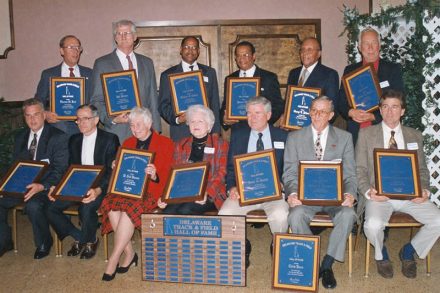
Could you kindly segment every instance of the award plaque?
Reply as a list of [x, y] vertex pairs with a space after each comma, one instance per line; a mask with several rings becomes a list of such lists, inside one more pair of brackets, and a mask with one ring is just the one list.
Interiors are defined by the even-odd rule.
[[309, 111], [313, 100], [321, 95], [321, 89], [317, 88], [296, 87], [296, 86], [289, 85], [287, 91], [285, 105], [284, 119], [282, 127], [290, 130], [295, 129], [299, 129], [307, 126], [311, 124], [311, 120]]
[[0, 187], [0, 195], [10, 196], [23, 198], [27, 191], [26, 186], [32, 183], [38, 183], [44, 173], [48, 167], [48, 165], [46, 162], [38, 161], [16, 161], [10, 168], [3, 179], [1, 180]]
[[109, 193], [136, 199], [141, 199], [146, 195], [148, 184], [150, 177], [144, 172], [148, 164], [153, 163], [154, 159], [154, 153], [145, 150], [131, 149], [121, 147], [118, 151], [114, 170], [113, 170], [108, 191]]
[[170, 175], [162, 197], [162, 201], [173, 204], [198, 201], [203, 200], [205, 194], [209, 170], [209, 162], [201, 162], [199, 163], [193, 163], [176, 165], [172, 166]]
[[[75, 165], [70, 165], [67, 171], [59, 183], [55, 188], [51, 196], [57, 199], [71, 201], [81, 201], [86, 195], [89, 189], [96, 187], [103, 173], [104, 168], [103, 166]], [[105, 192], [104, 190], [101, 192]]]
[[59, 120], [76, 120], [76, 112], [77, 108], [85, 103], [85, 77], [76, 78], [72, 78], [52, 77], [50, 80], [51, 87], [50, 96], [50, 111], [57, 114]]
[[298, 198], [303, 204], [308, 205], [327, 206], [340, 205], [343, 201], [343, 186], [342, 165], [342, 161], [300, 161], [299, 165], [298, 190]]
[[364, 110], [368, 112], [371, 112], [379, 108], [379, 104], [380, 98], [382, 93], [376, 73], [375, 73], [373, 64], [368, 64], [342, 77], [342, 83], [349, 103], [353, 109], [357, 109]]
[[422, 196], [422, 188], [421, 188], [419, 171], [417, 154], [417, 150], [403, 150], [381, 149], [374, 149], [374, 157], [375, 177], [376, 189], [379, 195], [383, 195], [388, 197], [391, 199], [411, 199]]
[[208, 104], [206, 95], [206, 91], [203, 79], [203, 75], [201, 71], [190, 71], [190, 72], [171, 74], [168, 77], [170, 85], [172, 99], [175, 112], [176, 115], [179, 115], [185, 112], [190, 106], [199, 104], [208, 107]]
[[281, 187], [279, 178], [274, 149], [234, 156], [234, 162], [235, 174], [238, 192], [240, 195], [240, 205], [243, 206], [270, 201], [277, 200], [282, 198]]
[[261, 85], [260, 77], [240, 78], [232, 77], [228, 77], [226, 81], [226, 115], [225, 120], [247, 120], [246, 105], [247, 101], [251, 98], [260, 95], [260, 83]]
[[132, 108], [141, 105], [137, 79], [135, 70], [128, 70], [126, 71], [106, 73], [101, 74], [102, 85], [107, 112], [109, 116], [116, 116], [121, 114], [130, 112]]
[[273, 273], [272, 286], [277, 289], [286, 289], [298, 291], [313, 292], [317, 292], [319, 287], [319, 270], [320, 248], [320, 236], [308, 235], [299, 235], [274, 233]]

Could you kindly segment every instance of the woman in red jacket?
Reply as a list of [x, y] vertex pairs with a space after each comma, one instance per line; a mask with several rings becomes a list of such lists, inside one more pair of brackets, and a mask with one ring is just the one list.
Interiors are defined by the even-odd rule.
[[[134, 252], [131, 241], [135, 228], [140, 228], [141, 224], [141, 214], [149, 212], [157, 207], [157, 200], [161, 196], [166, 183], [172, 161], [173, 145], [172, 141], [168, 138], [160, 135], [151, 129], [152, 123], [152, 116], [150, 111], [146, 108], [135, 107], [130, 113], [128, 117], [131, 131], [133, 135], [124, 141], [121, 147], [126, 147], [136, 149], [144, 149], [155, 153], [154, 164], [148, 164], [145, 173], [151, 177], [148, 187], [147, 196], [141, 200], [128, 198], [112, 194], [108, 194], [103, 201], [99, 211], [103, 214], [102, 225], [102, 234], [106, 234], [114, 230], [114, 247], [110, 257], [104, 274], [101, 280], [110, 281], [114, 279], [116, 273], [124, 273], [128, 271], [129, 267], [133, 264], [137, 267], [138, 259], [138, 255]], [[124, 258], [120, 261], [121, 254], [124, 253]]]

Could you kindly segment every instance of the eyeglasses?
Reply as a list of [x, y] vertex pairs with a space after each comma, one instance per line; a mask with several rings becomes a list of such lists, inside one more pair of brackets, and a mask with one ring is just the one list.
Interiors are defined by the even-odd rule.
[[242, 58], [247, 59], [252, 57], [253, 55], [249, 53], [245, 53], [245, 54], [238, 55], [237, 53], [235, 56], [235, 58], [238, 59]]
[[66, 46], [62, 48], [65, 48], [63, 49], [75, 50], [80, 52], [80, 50], [81, 52], [83, 48], [80, 46]]
[[320, 110], [314, 109], [310, 109], [310, 115], [326, 115], [330, 113], [330, 111]]
[[200, 48], [198, 46], [194, 46], [186, 45], [182, 47], [183, 49], [190, 50], [197, 50]]
[[90, 121], [90, 120], [95, 118], [97, 116], [94, 116], [90, 117], [76, 117], [78, 118], [74, 121], [78, 124], [83, 122]]
[[123, 36], [126, 37], [129, 35], [133, 34], [133, 32], [116, 32], [116, 36], [123, 37]]

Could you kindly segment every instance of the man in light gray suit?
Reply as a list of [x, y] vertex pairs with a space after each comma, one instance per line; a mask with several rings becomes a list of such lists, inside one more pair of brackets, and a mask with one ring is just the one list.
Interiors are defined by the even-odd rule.
[[[415, 278], [417, 273], [416, 261], [414, 259], [414, 252], [421, 258], [425, 258], [440, 235], [440, 211], [429, 199], [429, 182], [430, 176], [425, 159], [422, 134], [417, 130], [401, 125], [400, 120], [405, 111], [405, 101], [402, 93], [394, 90], [389, 90], [384, 92], [380, 100], [380, 112], [383, 119], [382, 123], [360, 130], [359, 137], [356, 147], [357, 174], [359, 185], [358, 190], [361, 195], [359, 206], [359, 211], [363, 212], [365, 206], [365, 217], [364, 230], [367, 237], [375, 248], [375, 256], [378, 273], [385, 278], [393, 278], [393, 268], [384, 243], [384, 229], [394, 211], [403, 212], [411, 215], [414, 219], [423, 224], [423, 226], [409, 243], [405, 244], [400, 251], [399, 256], [402, 263], [402, 274], [408, 278]], [[387, 148], [417, 150], [420, 179], [421, 185], [423, 189], [422, 196], [411, 200], [399, 200], [391, 199], [386, 196], [378, 195], [374, 187], [375, 183], [374, 161], [373, 152], [375, 148]]]
[[[356, 219], [356, 214], [353, 208], [357, 189], [354, 155], [354, 151], [351, 134], [347, 132], [334, 127], [329, 124], [334, 115], [333, 101], [324, 95], [312, 101], [310, 112], [312, 124], [300, 130], [289, 133], [284, 154], [284, 168], [283, 179], [285, 191], [288, 195], [288, 201], [290, 208], [288, 219], [289, 224], [294, 234], [312, 234], [309, 223], [317, 212], [327, 212], [332, 219], [334, 226], [330, 235], [327, 252], [322, 261], [320, 269], [320, 277], [322, 277], [322, 283], [325, 288], [336, 288], [336, 282], [332, 269], [334, 259], [343, 263], [345, 254], [346, 242]], [[318, 160], [332, 161], [341, 160], [343, 167], [343, 186], [344, 200], [341, 206], [307, 206], [302, 204], [297, 195], [298, 185], [298, 166], [300, 159], [309, 161]]]
[[156, 81], [154, 67], [152, 60], [145, 56], [133, 52], [134, 44], [137, 39], [136, 31], [136, 27], [132, 21], [126, 20], [120, 20], [114, 24], [114, 31], [113, 29], [114, 38], [117, 48], [111, 53], [97, 59], [94, 64], [93, 71], [93, 89], [90, 101], [98, 108], [100, 116], [100, 120], [103, 124], [106, 131], [116, 134], [118, 136], [121, 144], [131, 134], [128, 122], [128, 114], [124, 114], [114, 117], [109, 117], [106, 109], [100, 75], [104, 73], [114, 72], [132, 69], [136, 70], [140, 96], [142, 106], [146, 107], [151, 111], [153, 118], [153, 128], [160, 133], [161, 129], [161, 122], [158, 110], [158, 101]]

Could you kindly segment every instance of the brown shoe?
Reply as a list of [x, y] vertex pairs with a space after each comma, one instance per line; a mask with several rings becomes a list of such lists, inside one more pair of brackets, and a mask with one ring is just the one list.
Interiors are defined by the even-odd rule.
[[392, 264], [390, 260], [376, 260], [377, 270], [380, 275], [385, 278], [389, 279], [393, 277], [393, 268]]
[[399, 257], [402, 263], [402, 273], [405, 277], [410, 278], [416, 278], [417, 274], [417, 265], [415, 260], [413, 260], [403, 259], [403, 248], [402, 248], [399, 253]]
[[94, 243], [86, 243], [85, 247], [82, 253], [81, 254], [80, 259], [89, 259], [95, 256], [97, 248], [99, 244], [99, 239], [98, 237]]

